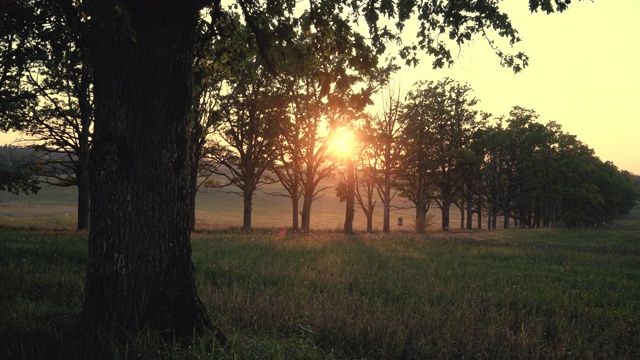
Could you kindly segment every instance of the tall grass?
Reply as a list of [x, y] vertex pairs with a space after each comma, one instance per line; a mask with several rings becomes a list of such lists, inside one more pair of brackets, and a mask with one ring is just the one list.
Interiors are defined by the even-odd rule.
[[116, 341], [112, 334], [96, 334], [89, 345], [74, 338], [74, 327], [81, 304], [86, 257], [86, 233], [0, 228], [0, 340], [0, 358], [81, 358], [85, 357], [198, 359], [203, 358], [276, 359], [364, 359], [484, 358], [493, 359], [530, 358], [572, 358], [631, 359], [640, 357], [640, 222], [631, 218], [604, 230], [573, 231], [556, 229], [457, 232], [417, 235], [407, 232], [348, 236], [327, 230], [304, 236], [273, 229], [246, 233], [238, 231], [202, 231], [193, 235], [194, 262], [200, 295], [214, 322], [226, 332], [231, 342], [223, 349], [204, 338], [188, 347], [165, 342], [153, 334], [129, 334], [125, 341]]

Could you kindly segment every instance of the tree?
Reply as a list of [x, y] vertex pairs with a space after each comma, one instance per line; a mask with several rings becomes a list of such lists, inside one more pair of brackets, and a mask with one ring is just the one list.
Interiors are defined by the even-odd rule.
[[[373, 232], [373, 215], [377, 201], [375, 198], [376, 191], [379, 187], [378, 169], [375, 163], [375, 159], [360, 157], [358, 170], [355, 174], [356, 176], [355, 197], [361, 209], [366, 217], [366, 226], [367, 232]], [[373, 164], [369, 161], [373, 160]]]
[[[320, 182], [330, 176], [335, 170], [336, 163], [328, 159], [327, 154], [333, 134], [341, 127], [353, 120], [370, 101], [370, 97], [377, 82], [388, 73], [377, 68], [377, 58], [372, 48], [363, 43], [361, 36], [349, 29], [341, 18], [331, 16], [334, 4], [323, 4], [302, 15], [325, 19], [314, 24], [314, 31], [310, 30], [299, 34], [293, 47], [289, 48], [289, 59], [284, 67], [285, 81], [290, 89], [291, 122], [283, 133], [284, 140], [280, 164], [276, 164], [276, 175], [283, 178], [286, 163], [291, 163], [291, 169], [299, 185], [287, 189], [300, 190], [303, 201], [301, 230], [307, 233], [310, 229], [312, 204], [314, 200], [325, 187], [319, 187]], [[280, 180], [289, 183], [293, 183], [290, 175]], [[362, 85], [359, 91], [354, 87]], [[334, 30], [342, 26], [342, 31]]]
[[[383, 144], [382, 152], [379, 146], [379, 134], [372, 132], [371, 122], [370, 117], [365, 117], [363, 125], [359, 128], [359, 145], [357, 160], [357, 170], [355, 173], [355, 197], [361, 209], [366, 216], [367, 232], [373, 232], [373, 216], [377, 201], [374, 196], [378, 195], [382, 199], [393, 199], [389, 192], [389, 197], [384, 197], [384, 190], [386, 183], [382, 184], [383, 180], [380, 177], [380, 169], [384, 159], [380, 154], [386, 149]], [[383, 168], [383, 173], [387, 169]]]
[[450, 207], [460, 193], [466, 169], [464, 165], [470, 156], [467, 150], [470, 144], [471, 135], [476, 125], [477, 112], [471, 108], [477, 103], [477, 99], [469, 97], [470, 88], [451, 79], [447, 79], [437, 82], [421, 82], [417, 84], [417, 89], [408, 92], [405, 113], [407, 124], [405, 128], [406, 150], [409, 157], [415, 157], [413, 164], [417, 162], [418, 176], [426, 177], [437, 193], [433, 199], [438, 205], [442, 212], [442, 229], [446, 232], [449, 228], [449, 217]]
[[433, 183], [439, 194], [435, 199], [442, 212], [442, 229], [446, 232], [449, 228], [449, 217], [450, 207], [454, 202], [461, 190], [464, 168], [471, 135], [476, 125], [477, 111], [472, 109], [479, 101], [475, 98], [469, 98], [470, 87], [460, 84], [451, 79], [446, 79], [438, 82], [426, 84], [426, 88], [420, 90], [425, 98], [426, 105], [422, 110], [427, 111], [425, 115], [428, 132], [427, 142], [433, 149], [430, 153], [431, 157], [426, 159], [429, 163], [430, 172], [433, 177]]
[[478, 228], [481, 228], [482, 206], [481, 182], [482, 178], [481, 167], [484, 159], [483, 138], [487, 123], [491, 115], [486, 113], [481, 113], [481, 119], [477, 121], [475, 128], [471, 129], [468, 146], [462, 149], [460, 165], [461, 185], [461, 189], [459, 198], [460, 204], [456, 204], [461, 209], [461, 228], [465, 229], [465, 214], [466, 216], [466, 229], [472, 229], [472, 219], [474, 211], [478, 217]]
[[191, 259], [189, 198], [191, 115], [193, 104], [192, 78], [193, 72], [195, 33], [200, 2], [194, 1], [120, 2], [104, 1], [91, 3], [88, 35], [95, 82], [95, 124], [92, 178], [91, 229], [89, 236], [89, 259], [82, 319], [85, 324], [106, 325], [115, 324], [119, 327], [134, 330], [146, 327], [172, 330], [179, 336], [199, 333], [212, 326], [196, 291]]
[[201, 187], [208, 187], [215, 182], [209, 180], [220, 165], [208, 158], [213, 151], [211, 144], [216, 130], [221, 120], [220, 108], [221, 96], [225, 82], [229, 78], [231, 69], [235, 65], [231, 63], [229, 54], [234, 52], [240, 42], [237, 33], [241, 26], [238, 14], [224, 11], [215, 6], [210, 6], [203, 12], [208, 15], [200, 17], [197, 29], [197, 38], [195, 48], [194, 77], [194, 91], [196, 99], [192, 115], [193, 119], [193, 125], [191, 131], [191, 169], [189, 190], [190, 194], [190, 229], [195, 231], [196, 215], [196, 196]]
[[[168, 0], [153, 1], [109, 0], [82, 2], [63, 0], [66, 7], [76, 12], [72, 26], [82, 28], [94, 77], [95, 121], [92, 155], [92, 181], [91, 222], [86, 289], [82, 315], [85, 324], [113, 325], [126, 329], [152, 328], [174, 332], [179, 336], [201, 332], [211, 324], [196, 291], [191, 260], [189, 194], [191, 159], [190, 143], [193, 105], [193, 73], [195, 33], [199, 11], [206, 4], [219, 5], [219, 1], [191, 0], [182, 1]], [[433, 54], [435, 67], [453, 62], [447, 43], [438, 39], [445, 31], [457, 45], [470, 41], [476, 33], [486, 37], [492, 31], [514, 43], [520, 41], [508, 18], [495, 3], [448, 1], [444, 3], [370, 1], [366, 2], [311, 1], [313, 9], [300, 19], [325, 31], [341, 32], [351, 29], [351, 22], [341, 20], [343, 16], [363, 17], [367, 22], [373, 47], [380, 54], [384, 48], [384, 42], [398, 37], [404, 23], [414, 11], [420, 14], [419, 42], [414, 50]], [[261, 55], [265, 56], [268, 44], [263, 31], [272, 27], [279, 31], [293, 16], [295, 2], [289, 0], [264, 4], [248, 0], [238, 0], [249, 26], [256, 37]], [[529, 0], [531, 9], [549, 12], [566, 9], [566, 0], [555, 0], [556, 7], [546, 0]], [[503, 64], [519, 71], [527, 64], [525, 54], [510, 55], [498, 52]], [[379, 25], [380, 16], [397, 19], [397, 32]], [[410, 44], [403, 53], [410, 61], [415, 60]], [[346, 51], [346, 47], [336, 47], [337, 52]]]
[[[44, 3], [28, 2], [22, 9], [11, 11], [18, 19], [36, 16], [43, 20], [17, 33], [9, 33], [2, 37], [4, 48], [0, 55], [5, 66], [0, 86], [4, 95], [0, 105], [0, 116], [5, 126], [23, 131], [29, 138], [26, 142], [38, 149], [39, 161], [30, 169], [44, 182], [58, 186], [78, 186], [77, 226], [79, 230], [88, 229], [90, 198], [89, 157], [93, 116], [92, 73], [84, 50], [80, 30], [71, 25], [77, 20], [77, 15], [58, 2]], [[31, 13], [22, 13], [26, 8]]]
[[212, 157], [225, 171], [213, 171], [218, 175], [227, 179], [228, 183], [219, 186], [235, 185], [240, 189], [244, 202], [243, 229], [251, 230], [252, 200], [253, 194], [267, 179], [263, 178], [263, 174], [276, 158], [282, 126], [288, 117], [285, 90], [278, 87], [278, 82], [264, 68], [257, 53], [252, 52], [256, 47], [252, 44], [250, 33], [245, 31], [245, 39], [240, 43], [249, 45], [249, 50], [230, 60], [236, 67], [232, 72], [229, 81], [230, 92], [222, 98], [220, 109], [222, 119], [217, 132], [217, 143], [216, 150], [212, 152]]
[[433, 196], [433, 186], [431, 174], [429, 173], [428, 160], [431, 156], [432, 147], [427, 142], [429, 136], [428, 121], [425, 100], [426, 98], [410, 91], [407, 95], [407, 102], [404, 106], [403, 113], [406, 124], [401, 135], [404, 149], [396, 185], [401, 195], [409, 200], [414, 204], [416, 211], [416, 232], [423, 232], [427, 225], [426, 220]]
[[[477, 138], [479, 139], [479, 146], [482, 150], [483, 154], [483, 162], [481, 170], [481, 198], [483, 198], [486, 205], [487, 215], [487, 228], [496, 230], [498, 213], [505, 196], [504, 187], [507, 169], [507, 152], [505, 144], [507, 143], [507, 134], [504, 128], [504, 118], [499, 118], [496, 124], [487, 127], [481, 130]], [[478, 211], [482, 211], [481, 207]]]
[[[401, 156], [403, 147], [402, 143], [399, 139], [405, 125], [404, 119], [401, 115], [401, 92], [399, 87], [395, 89], [391, 86], [387, 86], [387, 94], [383, 90], [382, 99], [382, 110], [381, 114], [368, 118], [363, 127], [365, 132], [370, 133], [369, 142], [370, 148], [374, 153], [376, 158], [380, 165], [383, 177], [383, 181], [377, 183], [377, 192], [383, 204], [383, 232], [390, 232], [390, 222], [391, 202], [395, 196], [395, 192], [392, 193], [392, 186], [396, 182], [398, 173], [396, 169]], [[367, 174], [367, 179], [372, 175]]]

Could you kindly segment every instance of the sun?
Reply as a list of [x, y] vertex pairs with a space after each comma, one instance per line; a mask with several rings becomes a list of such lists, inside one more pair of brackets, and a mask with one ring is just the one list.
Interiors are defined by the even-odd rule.
[[351, 157], [354, 153], [356, 145], [357, 139], [353, 131], [345, 128], [340, 128], [332, 135], [329, 146], [329, 150], [332, 154], [338, 158], [343, 159], [347, 159]]

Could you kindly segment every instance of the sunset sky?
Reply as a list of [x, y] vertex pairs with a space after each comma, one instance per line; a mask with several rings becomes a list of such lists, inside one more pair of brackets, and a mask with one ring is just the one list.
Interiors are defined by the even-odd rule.
[[481, 38], [462, 48], [456, 64], [452, 69], [431, 70], [429, 58], [425, 58], [418, 69], [406, 69], [399, 75], [404, 89], [418, 79], [438, 79], [447, 76], [470, 85], [480, 100], [479, 108], [495, 115], [507, 115], [512, 106], [517, 105], [535, 110], [540, 116], [539, 121], [543, 123], [553, 120], [562, 125], [564, 131], [573, 134], [595, 151], [602, 160], [613, 162], [621, 169], [640, 174], [640, 46], [640, 0], [618, 0], [574, 1], [564, 14], [529, 13], [526, 0], [504, 0], [502, 7], [509, 15], [522, 40], [513, 52], [524, 51], [530, 58], [529, 68], [518, 74], [500, 67], [498, 58]]
[[[529, 13], [526, 0], [504, 0], [501, 7], [509, 14], [523, 41], [513, 50], [526, 52], [530, 59], [529, 67], [518, 75], [500, 66], [498, 59], [483, 39], [476, 39], [471, 45], [462, 47], [453, 68], [442, 70], [431, 70], [431, 59], [425, 57], [418, 68], [405, 69], [397, 76], [406, 90], [418, 79], [440, 79], [447, 76], [468, 84], [474, 89], [474, 95], [481, 100], [479, 108], [495, 115], [507, 114], [512, 107], [517, 105], [537, 111], [543, 124], [552, 119], [562, 125], [564, 131], [575, 135], [595, 151], [602, 160], [613, 162], [621, 169], [640, 174], [640, 64], [640, 0], [618, 0], [574, 1], [566, 13], [549, 15]], [[0, 144], [10, 143], [16, 135], [0, 133]], [[405, 36], [412, 36], [407, 30]]]

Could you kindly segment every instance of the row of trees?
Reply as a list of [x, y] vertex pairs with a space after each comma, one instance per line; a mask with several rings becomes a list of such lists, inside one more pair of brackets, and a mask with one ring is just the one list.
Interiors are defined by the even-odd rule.
[[495, 118], [476, 109], [478, 100], [472, 96], [470, 87], [449, 79], [440, 81], [420, 82], [402, 99], [397, 93], [386, 101], [381, 114], [367, 119], [360, 127], [363, 148], [359, 153], [357, 177], [357, 200], [367, 217], [370, 231], [374, 187], [384, 205], [392, 200], [387, 188], [393, 189], [413, 203], [416, 209], [416, 229], [423, 232], [429, 207], [434, 203], [442, 213], [442, 230], [450, 228], [449, 214], [453, 205], [460, 210], [462, 228], [472, 228], [472, 216], [476, 214], [478, 227], [482, 227], [483, 213], [487, 218], [486, 228], [496, 229], [499, 216], [503, 219], [503, 226], [538, 227], [560, 223], [570, 227], [588, 227], [599, 226], [627, 213], [640, 199], [640, 178], [625, 171], [619, 171], [611, 162], [602, 162], [589, 147], [572, 135], [563, 132], [560, 125], [554, 122], [541, 124], [535, 111], [515, 106], [508, 115]]
[[[390, 62], [383, 67], [373, 66], [375, 55], [356, 35], [287, 30], [291, 44], [269, 51], [265, 62], [258, 40], [241, 20], [239, 12], [209, 8], [200, 21], [194, 66], [196, 102], [192, 113], [190, 197], [191, 229], [195, 225], [195, 197], [201, 186], [236, 186], [244, 201], [243, 228], [251, 229], [253, 194], [265, 183], [279, 181], [292, 203], [292, 228], [310, 230], [312, 202], [324, 189], [323, 180], [345, 171], [340, 165], [353, 165], [352, 159], [332, 159], [328, 152], [332, 138], [338, 129], [350, 127], [358, 132], [360, 149], [351, 186], [340, 184], [337, 192], [346, 200], [354, 196], [367, 219], [367, 230], [372, 231], [374, 209], [379, 199], [383, 207], [383, 231], [390, 231], [391, 202], [397, 194], [411, 201], [416, 208], [416, 231], [424, 231], [428, 211], [434, 203], [442, 212], [442, 230], [449, 230], [451, 206], [459, 208], [464, 227], [470, 228], [475, 213], [480, 227], [483, 213], [487, 215], [487, 228], [496, 228], [498, 217], [502, 217], [507, 228], [512, 220], [516, 226], [550, 226], [559, 220], [568, 226], [597, 226], [626, 212], [639, 199], [630, 174], [618, 172], [611, 163], [601, 163], [586, 146], [554, 124], [540, 125], [534, 111], [515, 107], [508, 117], [494, 118], [475, 109], [479, 101], [471, 96], [472, 89], [451, 79], [418, 83], [405, 97], [387, 88], [378, 114], [364, 114], [373, 94], [383, 88], [396, 67]], [[4, 127], [23, 130], [31, 139], [39, 156], [29, 169], [41, 179], [58, 186], [79, 186], [78, 230], [89, 227], [89, 173], [93, 117], [92, 76], [74, 30], [66, 25], [65, 8], [55, 6], [38, 8], [48, 21], [5, 42], [5, 81], [13, 86], [8, 101], [3, 102]], [[312, 19], [311, 8], [301, 19]], [[209, 19], [218, 18], [215, 26]], [[354, 195], [346, 196], [351, 187]]]

